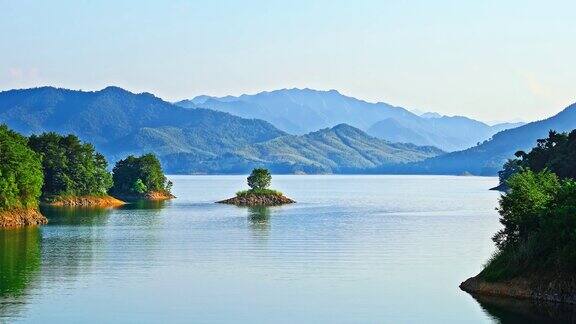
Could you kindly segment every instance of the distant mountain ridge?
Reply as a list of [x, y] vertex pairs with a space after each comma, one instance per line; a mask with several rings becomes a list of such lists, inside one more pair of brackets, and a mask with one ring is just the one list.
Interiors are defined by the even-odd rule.
[[431, 113], [427, 113], [420, 116], [403, 108], [384, 103], [371, 103], [341, 94], [337, 90], [321, 91], [310, 89], [282, 89], [250, 95], [220, 97], [199, 96], [189, 100], [185, 100], [175, 103], [183, 107], [192, 108], [202, 107], [230, 113], [245, 118], [255, 118], [265, 120], [287, 133], [299, 135], [345, 123], [363, 130], [373, 136], [393, 142], [402, 142], [435, 146], [447, 151], [461, 150], [472, 146], [487, 139], [504, 128], [518, 126], [510, 124], [490, 126], [484, 123], [460, 116], [449, 117]]
[[[112, 162], [129, 154], [156, 153], [164, 164], [168, 173], [225, 173], [229, 172], [244, 173], [254, 166], [273, 166], [280, 172], [330, 173], [369, 168], [388, 163], [412, 162], [441, 154], [440, 149], [402, 144], [392, 144], [372, 137], [357, 129], [342, 125], [330, 132], [326, 130], [318, 132], [328, 134], [323, 141], [316, 137], [313, 143], [312, 135], [299, 137], [289, 135], [263, 120], [243, 118], [219, 111], [199, 108], [191, 109], [179, 107], [147, 93], [135, 94], [118, 87], [108, 87], [99, 91], [85, 92], [47, 87], [0, 92], [0, 123], [5, 123], [13, 129], [26, 135], [48, 131], [52, 131], [63, 134], [72, 133], [91, 143]], [[322, 149], [314, 148], [315, 145], [322, 145]]]
[[464, 150], [450, 153], [418, 162], [395, 167], [387, 166], [380, 168], [378, 172], [389, 173], [432, 174], [457, 174], [470, 173], [476, 175], [494, 175], [500, 170], [507, 159], [512, 158], [517, 150], [528, 150], [536, 144], [537, 139], [546, 138], [550, 129], [559, 132], [568, 132], [576, 128], [576, 103], [569, 106], [559, 113], [549, 118], [543, 120], [532, 122], [516, 128], [504, 130], [494, 135], [492, 139], [474, 147]]
[[217, 159], [212, 163], [206, 160], [199, 164], [193, 154], [180, 154], [166, 157], [167, 165], [179, 173], [189, 173], [193, 170], [204, 173], [240, 173], [245, 172], [256, 166], [264, 166], [277, 173], [362, 173], [380, 166], [411, 162], [443, 154], [444, 152], [434, 147], [422, 147], [411, 144], [397, 143], [392, 143], [370, 136], [358, 129], [346, 124], [339, 125], [303, 135], [287, 135], [278, 137], [271, 140], [241, 147]]

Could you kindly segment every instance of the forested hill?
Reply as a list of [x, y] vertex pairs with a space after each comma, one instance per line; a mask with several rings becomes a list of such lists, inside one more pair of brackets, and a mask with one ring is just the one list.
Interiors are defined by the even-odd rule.
[[445, 153], [439, 149], [434, 147], [400, 143], [391, 143], [368, 135], [359, 129], [346, 124], [341, 124], [331, 128], [327, 128], [301, 136], [291, 135], [282, 136], [268, 141], [245, 146], [211, 161], [200, 161], [192, 154], [178, 154], [165, 157], [167, 167], [180, 173], [190, 173], [194, 170], [206, 173], [245, 173], [258, 166], [263, 166], [275, 173], [361, 173], [369, 172], [380, 165], [393, 165], [421, 160]]
[[50, 131], [65, 134], [71, 133], [77, 135], [81, 140], [92, 143], [112, 163], [130, 154], [138, 155], [150, 152], [158, 155], [168, 173], [212, 173], [245, 172], [252, 166], [272, 164], [285, 172], [343, 172], [347, 170], [362, 170], [379, 164], [416, 161], [439, 154], [440, 150], [415, 145], [393, 144], [371, 137], [358, 130], [353, 137], [340, 136], [341, 132], [334, 132], [332, 139], [312, 142], [312, 135], [305, 137], [291, 136], [262, 120], [241, 118], [227, 113], [204, 109], [189, 109], [176, 106], [148, 93], [136, 94], [117, 87], [108, 87], [100, 91], [88, 92], [46, 87], [0, 92], [0, 122], [25, 135]]
[[202, 109], [184, 109], [164, 101], [148, 93], [135, 94], [117, 87], [108, 87], [99, 91], [89, 92], [44, 87], [40, 88], [0, 92], [0, 123], [5, 123], [13, 129], [26, 135], [48, 131], [54, 131], [61, 134], [73, 133], [83, 140], [92, 143], [111, 160], [116, 160], [124, 157], [128, 154], [138, 154], [150, 151], [162, 155], [178, 152], [192, 152], [204, 156], [212, 156], [242, 145], [264, 141], [286, 134], [265, 121], [244, 119], [225, 113]]
[[536, 144], [537, 139], [546, 138], [550, 130], [561, 132], [568, 132], [576, 128], [576, 104], [572, 104], [556, 115], [547, 119], [530, 123], [520, 127], [499, 132], [490, 140], [482, 144], [463, 151], [455, 152], [399, 167], [391, 167], [387, 166], [380, 169], [381, 172], [388, 173], [433, 174], [460, 174], [468, 172], [477, 175], [494, 175], [500, 170], [507, 159], [514, 157], [514, 153], [520, 150], [528, 150]]

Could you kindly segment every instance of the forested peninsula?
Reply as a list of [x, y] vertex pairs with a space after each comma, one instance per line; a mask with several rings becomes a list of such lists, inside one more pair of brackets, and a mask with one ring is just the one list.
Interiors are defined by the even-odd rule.
[[60, 135], [53, 132], [34, 135], [27, 138], [9, 129], [4, 125], [0, 125], [0, 227], [13, 227], [44, 224], [48, 221], [39, 211], [39, 205], [90, 207], [116, 207], [124, 204], [128, 201], [140, 199], [156, 200], [174, 198], [170, 191], [172, 183], [165, 177], [158, 159], [152, 153], [138, 157], [131, 156], [117, 162], [112, 173], [108, 171], [108, 163], [103, 155], [96, 151], [92, 144], [82, 142], [74, 135]]
[[528, 153], [520, 151], [516, 154], [517, 158], [508, 162], [500, 174], [507, 191], [500, 198], [498, 210], [501, 216], [500, 222], [505, 227], [494, 235], [493, 240], [497, 247], [497, 251], [478, 275], [463, 282], [460, 288], [471, 293], [533, 299], [576, 304], [576, 179], [576, 130], [569, 133], [550, 132], [548, 138], [538, 140], [537, 145]]

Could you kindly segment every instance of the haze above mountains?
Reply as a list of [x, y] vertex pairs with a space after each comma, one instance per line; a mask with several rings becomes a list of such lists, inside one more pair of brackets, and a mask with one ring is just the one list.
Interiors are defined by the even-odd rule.
[[425, 113], [420, 116], [404, 108], [384, 103], [371, 103], [341, 94], [337, 90], [323, 91], [308, 89], [283, 89], [251, 95], [231, 96], [222, 97], [198, 96], [192, 99], [180, 101], [177, 105], [188, 108], [206, 108], [230, 113], [245, 118], [253, 118], [265, 120], [287, 133], [299, 135], [343, 123], [356, 127], [375, 137], [389, 141], [434, 146], [446, 151], [454, 151], [468, 148], [489, 138], [494, 134], [502, 130], [522, 125], [522, 123], [506, 123], [490, 126], [484, 123], [461, 116], [448, 117], [433, 113]]
[[[382, 103], [370, 103], [342, 95], [336, 91], [318, 91], [307, 89], [281, 90], [237, 97], [214, 98], [203, 96], [173, 104], [147, 93], [135, 94], [117, 87], [108, 87], [99, 91], [89, 92], [44, 87], [0, 92], [0, 122], [26, 135], [48, 131], [77, 134], [82, 140], [93, 143], [112, 163], [128, 154], [157, 153], [168, 173], [244, 173], [257, 166], [269, 167], [274, 173], [365, 173], [472, 174], [493, 175], [499, 170], [504, 161], [520, 149], [525, 150], [533, 146], [538, 138], [545, 137], [550, 129], [566, 131], [576, 128], [576, 106], [571, 106], [553, 117], [514, 128], [515, 124], [488, 125], [465, 117], [447, 117], [431, 113], [415, 114], [405, 109]], [[466, 145], [464, 150], [445, 153]]]

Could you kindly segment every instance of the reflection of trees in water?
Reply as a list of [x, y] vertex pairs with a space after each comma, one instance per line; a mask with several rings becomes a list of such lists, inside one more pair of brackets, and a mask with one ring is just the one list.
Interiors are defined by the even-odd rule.
[[248, 213], [248, 218], [250, 226], [255, 231], [267, 234], [270, 228], [270, 209], [267, 207], [260, 206], [256, 207], [249, 207], [248, 209], [249, 215]]
[[166, 200], [155, 201], [143, 200], [138, 200], [129, 203], [120, 207], [122, 209], [133, 210], [138, 209], [143, 210], [141, 209], [148, 210], [158, 210], [163, 208], [167, 206], [170, 202]]
[[500, 323], [571, 323], [576, 322], [576, 306], [574, 305], [555, 303], [500, 297], [475, 295], [474, 297], [486, 313]]
[[49, 226], [56, 225], [102, 225], [106, 224], [113, 209], [106, 208], [88, 207], [64, 207], [42, 206], [41, 209], [41, 213], [49, 219]]
[[[161, 202], [136, 204], [131, 207], [122, 209], [84, 208], [42, 207], [41, 211], [49, 220], [49, 225], [42, 227], [31, 227], [14, 230], [0, 230], [0, 323], [17, 315], [25, 308], [28, 297], [40, 283], [49, 287], [65, 285], [76, 280], [79, 275], [90, 272], [95, 259], [101, 259], [109, 247], [115, 254], [105, 256], [119, 259], [150, 258], [151, 245], [156, 243], [155, 231], [137, 231], [135, 236], [126, 236], [122, 234], [124, 226], [141, 226], [148, 227], [156, 222], [159, 217], [148, 217], [160, 215], [159, 210], [166, 205]], [[109, 238], [111, 227], [120, 229], [119, 236], [112, 240]], [[131, 249], [132, 244], [139, 247], [143, 244], [148, 245], [146, 249]], [[113, 213], [117, 213], [119, 217], [109, 217]], [[147, 217], [142, 217], [144, 213]], [[139, 254], [136, 258], [135, 253]]]
[[27, 293], [30, 286], [38, 277], [41, 264], [41, 255], [40, 246], [41, 236], [39, 228], [35, 227], [10, 230], [0, 230], [0, 323], [4, 317], [12, 317], [18, 313], [24, 305]]

